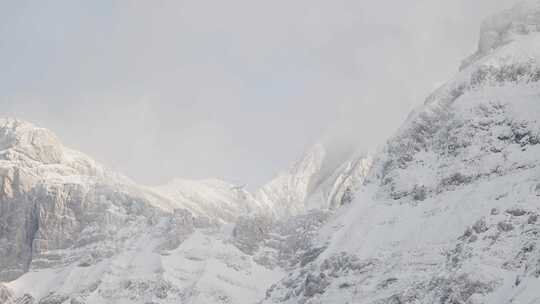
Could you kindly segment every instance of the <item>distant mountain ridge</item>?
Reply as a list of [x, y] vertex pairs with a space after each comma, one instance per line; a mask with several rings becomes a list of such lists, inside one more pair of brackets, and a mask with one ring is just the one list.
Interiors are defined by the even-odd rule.
[[261, 201], [271, 202], [276, 205], [284, 212], [294, 215], [302, 214], [311, 209], [324, 210], [332, 210], [352, 200], [352, 196], [360, 186], [370, 167], [371, 163], [370, 156], [363, 152], [356, 151], [352, 148], [345, 148], [343, 152], [339, 147], [333, 151], [329, 149], [328, 144], [318, 143], [311, 149], [296, 163], [288, 170], [282, 173], [276, 178], [256, 192], [256, 197]]
[[[161, 264], [168, 264], [166, 256], [173, 255], [191, 261], [186, 252], [172, 253], [183, 243], [201, 247], [206, 263], [212, 260], [232, 268], [234, 273], [239, 271], [226, 256], [244, 261], [246, 269], [259, 269], [252, 275], [261, 276], [261, 281], [278, 279], [282, 272], [268, 270], [254, 262], [247, 263], [252, 257], [228, 245], [231, 225], [241, 227], [242, 220], [263, 217], [270, 223], [307, 212], [303, 200], [286, 202], [296, 208], [294, 213], [281, 212], [282, 197], [263, 200], [238, 186], [218, 180], [193, 181], [176, 179], [163, 186], [151, 187], [138, 185], [126, 177], [110, 170], [83, 154], [63, 146], [59, 139], [50, 131], [16, 119], [1, 119], [0, 124], [0, 254], [0, 280], [8, 281], [7, 287], [0, 283], [0, 299], [6, 303], [10, 301], [60, 303], [67, 301], [98, 303], [119, 301], [124, 297], [121, 286], [132, 281], [132, 276], [121, 260], [127, 257], [140, 261], [129, 267], [140, 267], [145, 285], [159, 293], [162, 287], [175, 292], [175, 296], [168, 296], [169, 301], [175, 302], [180, 298], [200, 299], [221, 296], [214, 288], [223, 289], [223, 298], [232, 299], [228, 287], [220, 287], [222, 283], [212, 283], [209, 290], [191, 285], [207, 284], [204, 278], [196, 276], [173, 287], [169, 284], [174, 272], [163, 272]], [[250, 294], [251, 274], [244, 281], [236, 283], [245, 295]], [[249, 236], [237, 234], [232, 238], [242, 238], [245, 246], [257, 241], [249, 237], [251, 227], [246, 230]], [[156, 278], [143, 270], [147, 261], [156, 264], [148, 268], [163, 273]], [[143, 295], [149, 291], [139, 286], [136, 290], [138, 301], [149, 298]], [[215, 256], [214, 246], [224, 246], [224, 256]], [[210, 242], [212, 248], [194, 242]], [[109, 277], [110, 283], [103, 282], [102, 277]], [[112, 275], [118, 268], [126, 271]], [[94, 274], [85, 280], [89, 270]], [[336, 168], [332, 168], [334, 175], [339, 175]], [[320, 167], [311, 172], [318, 175]], [[75, 285], [67, 284], [71, 280], [76, 280]], [[296, 175], [306, 174], [296, 169]], [[35, 288], [36, 280], [42, 282]], [[202, 268], [205, 272], [214, 270]]]

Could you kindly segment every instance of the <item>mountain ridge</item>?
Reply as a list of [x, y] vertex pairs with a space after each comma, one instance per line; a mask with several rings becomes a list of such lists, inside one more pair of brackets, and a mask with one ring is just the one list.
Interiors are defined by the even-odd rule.
[[[253, 195], [236, 186], [217, 180], [196, 181], [176, 180], [162, 187], [132, 189], [128, 182], [106, 183], [110, 175], [83, 168], [57, 165], [79, 163], [58, 153], [56, 140], [45, 131], [35, 131], [47, 138], [43, 150], [32, 135], [0, 141], [0, 147], [24, 147], [24, 153], [1, 153], [2, 192], [0, 202], [0, 265], [9, 281], [0, 285], [0, 301], [7, 303], [275, 303], [350, 303], [387, 304], [410, 303], [468, 304], [538, 303], [540, 280], [540, 221], [540, 102], [540, 1], [527, 1], [486, 20], [481, 28], [478, 51], [466, 60], [459, 72], [414, 110], [400, 128], [374, 156], [329, 142], [317, 143], [306, 155]], [[74, 172], [90, 178], [93, 183], [70, 183]], [[35, 174], [51, 180], [58, 174], [58, 183], [40, 183], [32, 179]], [[29, 178], [24, 172], [36, 172]]]
[[[539, 87], [540, 37], [536, 31], [540, 28], [540, 19], [523, 17], [540, 15], [540, 1], [529, 1], [489, 19], [483, 26], [478, 54], [460, 72], [427, 98], [424, 104], [416, 109], [377, 155], [361, 189], [352, 203], [341, 208], [319, 231], [313, 245], [327, 248], [307, 266], [300, 267], [269, 289], [264, 303], [359, 303], [382, 304], [409, 303], [538, 303], [538, 230], [540, 175], [537, 170], [540, 163]], [[493, 24], [498, 31], [500, 23], [508, 33], [498, 32], [504, 39], [485, 37], [492, 35], [490, 28]], [[524, 21], [536, 30], [513, 32], [516, 28], [520, 29]]]

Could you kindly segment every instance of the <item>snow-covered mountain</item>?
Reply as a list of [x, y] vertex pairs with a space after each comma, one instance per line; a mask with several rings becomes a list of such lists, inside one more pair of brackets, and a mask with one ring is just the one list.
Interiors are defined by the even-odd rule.
[[456, 76], [430, 96], [423, 105], [415, 111], [375, 158], [365, 183], [353, 203], [342, 208], [320, 230], [315, 245], [326, 248], [314, 261], [290, 274], [268, 291], [265, 303], [515, 303], [540, 303], [540, 272], [539, 255], [540, 225], [538, 218], [540, 211], [540, 43], [540, 1], [528, 1], [487, 20], [482, 27], [479, 51], [468, 59]]
[[238, 186], [215, 180], [198, 181], [176, 180], [159, 187], [143, 187], [93, 161], [87, 156], [64, 147], [51, 132], [17, 120], [0, 120], [0, 282], [0, 304], [27, 303], [60, 304], [75, 303], [341, 303], [391, 304], [406, 303], [540, 303], [540, 169], [540, 1], [526, 1], [483, 22], [478, 51], [464, 61], [460, 71], [416, 109], [380, 151], [372, 156], [329, 140], [316, 145], [294, 165], [252, 195]]
[[[65, 147], [52, 132], [20, 120], [6, 119], [0, 121], [1, 174], [0, 221], [0, 280], [7, 282], [0, 286], [0, 302], [45, 303], [145, 303], [152, 301], [167, 303], [251, 303], [262, 298], [267, 287], [283, 276], [283, 265], [296, 259], [296, 253], [283, 245], [294, 241], [297, 250], [307, 250], [311, 243], [305, 234], [318, 228], [325, 215], [317, 213], [281, 220], [287, 212], [275, 211], [284, 208], [281, 200], [261, 200], [238, 186], [217, 180], [190, 181], [177, 179], [163, 186], [151, 187], [138, 185], [127, 178], [110, 170], [83, 154]], [[344, 165], [342, 175], [333, 167], [334, 182], [343, 176], [355, 178], [351, 165]], [[358, 181], [343, 180], [335, 189], [342, 185], [350, 186]], [[268, 223], [268, 234], [261, 234], [261, 223]], [[302, 205], [305, 200], [287, 203]], [[305, 174], [297, 170], [295, 175]]]
[[[128, 179], [105, 168], [86, 156], [63, 146], [53, 133], [29, 123], [12, 119], [0, 120], [0, 280], [9, 281], [8, 287], [1, 286], [2, 303], [7, 301], [8, 294], [18, 298], [26, 294], [28, 299], [46, 299], [44, 303], [62, 303], [61, 299], [70, 299], [75, 303], [84, 298], [89, 303], [115, 303], [134, 296], [135, 302], [146, 300], [148, 296], [138, 298], [138, 293], [149, 293], [140, 284], [150, 288], [160, 288], [165, 276], [186, 276], [183, 284], [174, 284], [176, 296], [196, 299], [219, 294], [219, 284], [215, 282], [205, 283], [206, 263], [223, 264], [223, 268], [232, 267], [234, 271], [273, 273], [253, 263], [237, 249], [223, 253], [214, 250], [220, 247], [220, 227], [225, 227], [241, 216], [247, 216], [252, 213], [267, 214], [270, 209], [261, 207], [249, 194], [226, 183], [217, 181], [176, 181], [166, 186], [153, 188], [137, 185]], [[185, 240], [189, 244], [190, 236], [196, 230], [210, 231], [213, 236], [209, 241], [202, 235], [192, 235], [197, 241], [204, 240], [200, 251], [209, 250], [207, 258], [200, 257], [201, 267], [200, 275], [177, 274], [168, 266], [166, 275], [161, 265], [168, 263], [169, 250], [176, 249]], [[236, 284], [240, 295], [254, 293], [251, 281], [253, 277], [243, 280], [234, 277], [228, 284]], [[202, 295], [188, 294], [206, 288], [201, 285], [210, 284], [213, 291]], [[130, 291], [121, 292], [129, 280], [135, 280]], [[177, 298], [171, 295], [168, 299], [174, 304]], [[254, 273], [254, 279], [265, 281]], [[183, 259], [190, 254], [182, 252]], [[223, 272], [223, 281], [228, 279]], [[230, 263], [241, 263], [240, 267]]]

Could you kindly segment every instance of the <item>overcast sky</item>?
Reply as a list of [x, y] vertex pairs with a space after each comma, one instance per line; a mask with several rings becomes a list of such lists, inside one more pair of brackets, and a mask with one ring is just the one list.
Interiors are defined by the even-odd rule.
[[343, 133], [367, 149], [380, 144], [397, 128], [412, 108], [420, 104], [432, 89], [455, 73], [461, 60], [476, 49], [479, 25], [483, 18], [516, 2], [508, 0], [279, 0], [264, 1], [252, 0], [100, 1], [50, 1], [0, 0], [0, 109], [2, 115], [21, 118], [51, 129], [69, 146], [78, 149], [143, 184], [161, 184], [174, 177], [193, 178], [215, 177], [256, 186], [263, 183], [287, 166], [326, 133]]

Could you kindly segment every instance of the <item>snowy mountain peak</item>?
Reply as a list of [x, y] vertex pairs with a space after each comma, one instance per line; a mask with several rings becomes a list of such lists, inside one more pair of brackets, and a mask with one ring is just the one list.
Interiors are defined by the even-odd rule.
[[352, 199], [352, 195], [362, 183], [371, 165], [371, 157], [365, 153], [355, 151], [350, 145], [338, 145], [331, 141], [317, 143], [298, 161], [288, 170], [282, 173], [276, 178], [259, 190], [256, 194], [257, 199], [272, 206], [277, 213], [287, 216], [301, 214], [311, 209], [324, 210], [329, 210], [340, 206]]
[[520, 2], [510, 9], [503, 11], [488, 18], [482, 23], [477, 52], [462, 62], [461, 70], [480, 59], [489, 54], [494, 50], [526, 35], [540, 32], [540, 1], [536, 0], [529, 0]]
[[540, 212], [540, 102], [540, 42], [538, 1], [525, 2], [486, 21], [483, 27], [480, 51], [462, 70], [428, 98], [424, 104], [415, 110], [375, 158], [366, 183], [358, 192], [353, 203], [341, 208], [319, 232], [318, 245], [327, 248], [312, 263], [295, 271], [269, 290], [265, 303], [359, 303], [380, 304], [403, 303], [466, 303], [477, 304], [500, 303], [538, 303], [539, 270]]
[[37, 161], [46, 164], [58, 163], [63, 159], [62, 145], [56, 136], [47, 129], [39, 128], [27, 122], [15, 119], [0, 119], [0, 157], [3, 159], [11, 159], [18, 158]]

